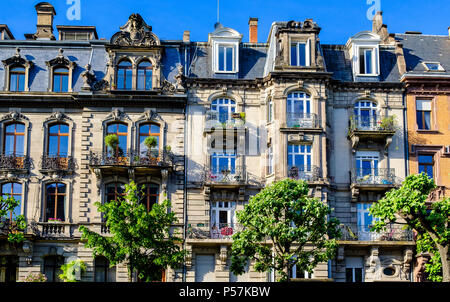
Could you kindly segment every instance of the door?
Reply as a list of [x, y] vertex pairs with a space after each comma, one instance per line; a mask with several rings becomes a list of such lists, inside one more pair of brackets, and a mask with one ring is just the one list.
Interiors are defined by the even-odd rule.
[[213, 255], [197, 255], [196, 257], [195, 274], [195, 282], [214, 282], [215, 280], [215, 256]]

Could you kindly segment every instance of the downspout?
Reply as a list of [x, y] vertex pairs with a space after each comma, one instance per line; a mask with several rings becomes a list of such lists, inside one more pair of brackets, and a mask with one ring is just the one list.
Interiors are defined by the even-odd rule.
[[403, 113], [404, 117], [403, 116], [404, 124], [404, 137], [405, 143], [404, 141], [405, 157], [405, 179], [409, 174], [409, 144], [408, 133], [407, 128], [408, 130], [407, 111], [407, 102], [406, 97], [407, 99], [407, 95], [406, 88], [403, 94], [403, 105], [405, 109], [404, 109]]
[[[186, 158], [187, 154], [187, 146], [188, 142], [187, 137], [187, 121], [188, 113], [187, 115], [188, 97], [188, 92], [186, 87], [186, 102], [184, 110], [184, 157], [183, 155], [184, 163], [184, 186], [183, 191], [184, 189], [183, 212], [183, 233], [184, 237], [183, 244], [183, 250], [186, 250], [187, 227], [187, 162]], [[182, 281], [186, 283], [186, 276], [187, 272], [186, 265], [186, 261], [184, 261], [183, 268], [183, 272]], [[188, 61], [187, 56], [187, 42], [185, 45], [185, 67]], [[185, 76], [188, 77], [188, 71], [186, 67], [185, 68]]]

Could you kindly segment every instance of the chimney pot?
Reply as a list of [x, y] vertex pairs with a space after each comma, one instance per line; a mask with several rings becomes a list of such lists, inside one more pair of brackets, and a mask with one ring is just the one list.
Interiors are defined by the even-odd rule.
[[258, 18], [250, 18], [249, 21], [249, 42], [252, 43], [257, 43], [258, 41]]

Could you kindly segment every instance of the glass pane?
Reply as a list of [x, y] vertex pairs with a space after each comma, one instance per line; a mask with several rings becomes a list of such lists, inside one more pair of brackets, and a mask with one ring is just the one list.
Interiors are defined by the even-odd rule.
[[360, 63], [360, 73], [362, 74], [366, 74], [365, 67], [365, 61], [364, 50], [360, 50], [360, 59], [359, 57]]
[[291, 47], [291, 66], [295, 66], [299, 65], [296, 63], [298, 62], [297, 59], [297, 49], [296, 44], [292, 44]]
[[54, 218], [55, 216], [55, 195], [49, 195], [48, 193], [46, 201], [46, 209], [45, 214], [46, 220], [47, 222], [49, 218]]
[[62, 194], [66, 193], [66, 185], [61, 183], [58, 183], [57, 186], [58, 190], [58, 194]]
[[218, 68], [219, 66], [218, 70], [220, 71], [224, 71], [225, 67], [225, 51], [224, 47], [219, 47], [219, 52], [218, 59], [219, 61]]
[[124, 77], [124, 70], [120, 69], [118, 70], [117, 87], [119, 89], [123, 89], [125, 88], [124, 84], [125, 86]]
[[58, 137], [56, 136], [51, 136], [49, 137], [48, 154], [50, 156], [57, 156], [58, 154]]
[[4, 149], [5, 155], [14, 155], [14, 136], [10, 135], [7, 135], [5, 138], [5, 145]]
[[18, 133], [24, 133], [25, 131], [25, 125], [23, 124], [17, 123], [19, 124], [13, 124], [13, 126], [15, 126], [17, 134]]
[[53, 91], [56, 92], [61, 92], [61, 77], [58, 75], [54, 75], [53, 87]]
[[12, 184], [10, 183], [8, 183], [2, 186], [2, 194], [7, 194], [13, 192], [11, 191], [12, 189]]
[[361, 282], [363, 281], [362, 278], [362, 268], [356, 268], [354, 269], [355, 271], [355, 280], [353, 281], [357, 282]]
[[61, 136], [60, 139], [60, 143], [59, 154], [57, 154], [61, 157], [67, 157], [68, 153], [68, 141], [69, 137], [67, 136]]
[[372, 50], [366, 50], [365, 53], [365, 60], [366, 72], [367, 74], [371, 74], [373, 73], [372, 66]]
[[419, 155], [419, 163], [433, 163], [433, 156], [431, 155]]
[[20, 74], [19, 76], [18, 74], [18, 90], [16, 91], [24, 91], [25, 85], [25, 76], [24, 74]]
[[130, 90], [132, 87], [132, 70], [128, 70], [130, 69], [126, 70], [126, 77], [125, 82], [126, 80], [125, 87], [126, 85], [125, 89]]
[[10, 91], [17, 91], [17, 87], [18, 77], [16, 74], [11, 74], [10, 79]]
[[59, 127], [59, 129], [60, 133], [64, 134], [68, 134], [69, 132], [69, 126], [64, 124], [60, 124]]
[[61, 219], [62, 221], [66, 220], [63, 218], [65, 217], [64, 212], [64, 210], [65, 196], [58, 196], [57, 199], [57, 218]]
[[146, 125], [141, 125], [140, 128], [140, 133], [143, 133], [148, 134], [150, 131], [150, 125], [148, 124], [144, 124]]
[[425, 126], [424, 125], [424, 121], [422, 111], [417, 111], [416, 113], [416, 117], [418, 129], [425, 130], [426, 130]]
[[299, 51], [300, 66], [306, 66], [306, 44], [300, 43], [299, 45], [298, 43]]
[[227, 49], [226, 47], [226, 57], [227, 71], [233, 71], [233, 48], [228, 47]]
[[160, 132], [160, 127], [156, 125], [152, 124], [151, 127], [151, 133], [155, 134], [159, 134]]
[[427, 111], [425, 111], [424, 114], [424, 129], [426, 130], [430, 130], [431, 128], [431, 112]]
[[17, 135], [16, 138], [15, 150], [15, 154], [18, 156], [23, 156], [24, 154], [24, 136], [22, 135]]
[[118, 124], [118, 129], [119, 133], [127, 133], [127, 125], [123, 124]]
[[50, 127], [49, 128], [49, 133], [54, 134], [54, 133], [58, 133], [59, 129], [59, 125], [54, 125]]

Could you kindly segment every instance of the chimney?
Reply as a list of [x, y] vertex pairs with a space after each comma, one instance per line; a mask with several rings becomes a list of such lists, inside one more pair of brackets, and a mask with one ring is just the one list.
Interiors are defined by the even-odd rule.
[[190, 31], [184, 31], [183, 36], [183, 42], [185, 43], [189, 43], [190, 41]]
[[388, 42], [389, 38], [389, 34], [387, 29], [387, 25], [383, 24], [383, 19], [382, 15], [383, 13], [382, 11], [378, 11], [375, 16], [373, 20], [372, 28], [372, 32], [378, 34], [381, 38], [382, 42]]
[[258, 18], [250, 18], [249, 21], [249, 42], [252, 43], [258, 43]]
[[56, 13], [53, 6], [47, 2], [39, 2], [35, 7], [37, 14], [37, 30], [35, 34], [25, 34], [26, 38], [29, 38], [37, 40], [55, 40], [55, 36], [53, 34], [53, 23], [54, 17]]

